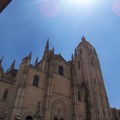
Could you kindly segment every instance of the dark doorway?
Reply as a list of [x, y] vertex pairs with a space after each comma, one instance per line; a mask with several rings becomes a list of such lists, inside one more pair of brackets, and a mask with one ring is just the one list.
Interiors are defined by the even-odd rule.
[[30, 116], [28, 116], [24, 119], [27, 120], [32, 120], [34, 119]]
[[54, 117], [54, 120], [58, 120], [58, 117]]
[[64, 120], [64, 118], [60, 118], [60, 120]]

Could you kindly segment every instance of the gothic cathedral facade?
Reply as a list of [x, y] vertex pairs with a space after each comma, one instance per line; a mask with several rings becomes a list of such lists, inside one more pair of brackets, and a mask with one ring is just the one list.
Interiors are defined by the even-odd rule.
[[27, 56], [23, 58], [18, 70], [15, 67], [15, 60], [10, 68], [5, 72], [3, 71], [2, 62], [3, 57], [0, 61], [0, 120], [34, 120], [37, 115], [40, 116], [40, 120], [120, 120], [120, 111], [116, 110], [114, 111], [117, 112], [116, 118], [112, 111], [109, 105], [108, 99], [105, 88], [101, 70], [99, 61], [98, 56], [94, 47], [90, 43], [86, 41], [84, 36], [81, 41], [75, 50], [75, 52], [72, 56], [70, 61], [66, 61], [60, 54], [54, 54], [54, 47], [51, 51], [49, 48], [49, 41], [47, 41], [42, 59], [39, 62], [37, 57], [34, 65], [30, 63], [31, 59], [31, 53]]

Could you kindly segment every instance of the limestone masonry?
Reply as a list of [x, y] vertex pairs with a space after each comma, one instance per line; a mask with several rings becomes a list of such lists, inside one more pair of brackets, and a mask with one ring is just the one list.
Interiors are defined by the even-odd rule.
[[72, 56], [70, 61], [66, 61], [60, 54], [54, 54], [54, 48], [51, 50], [49, 50], [49, 41], [47, 41], [42, 59], [39, 62], [37, 57], [34, 65], [30, 63], [32, 54], [31, 53], [27, 56], [23, 58], [18, 70], [15, 67], [15, 60], [8, 70], [4, 72], [2, 65], [3, 56], [0, 61], [0, 120], [120, 120], [120, 111], [114, 108], [110, 108], [106, 92], [102, 75], [99, 61], [98, 56], [94, 47], [90, 43], [86, 41], [85, 37], [82, 37], [82, 39], [78, 46], [76, 47], [75, 52]]

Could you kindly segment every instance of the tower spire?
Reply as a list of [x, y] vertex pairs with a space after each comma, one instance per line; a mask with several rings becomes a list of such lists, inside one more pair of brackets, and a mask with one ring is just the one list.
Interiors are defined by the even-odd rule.
[[0, 60], [0, 77], [2, 73], [3, 75], [4, 71], [2, 65], [2, 60], [3, 62], [4, 54]]
[[83, 35], [81, 39], [82, 41], [86, 41], [86, 39]]
[[2, 65], [2, 60], [3, 62], [4, 54], [0, 60], [0, 65]]
[[46, 43], [46, 44], [44, 52], [43, 58], [46, 58], [48, 56], [49, 46], [49, 38]]
[[54, 48], [53, 46], [52, 51], [54, 54]]
[[71, 61], [73, 61], [73, 53], [71, 56]]
[[30, 62], [32, 57], [32, 52], [30, 52], [29, 55], [28, 55], [22, 59], [22, 63], [26, 63], [28, 66]]
[[38, 63], [38, 56], [35, 61], [35, 65], [39, 64]]
[[75, 47], [74, 57], [75, 56], [77, 56], [77, 48]]
[[32, 55], [32, 52], [30, 52], [28, 57], [31, 59]]
[[13, 70], [15, 67], [15, 60], [14, 60], [10, 67], [10, 70]]
[[45, 51], [48, 51], [49, 49], [49, 39], [47, 39], [46, 46], [45, 47]]

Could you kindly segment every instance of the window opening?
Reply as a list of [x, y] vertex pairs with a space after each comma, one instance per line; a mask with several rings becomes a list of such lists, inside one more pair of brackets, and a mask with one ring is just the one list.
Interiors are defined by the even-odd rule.
[[58, 120], [58, 117], [54, 117], [54, 120]]
[[81, 94], [79, 90], [78, 91], [78, 100], [81, 101]]
[[59, 75], [63, 75], [63, 67], [61, 66], [59, 66]]
[[34, 119], [30, 116], [28, 116], [24, 119], [27, 120], [32, 120]]
[[3, 99], [6, 99], [8, 94], [8, 89], [5, 89], [3, 96]]
[[39, 77], [36, 75], [35, 75], [33, 80], [33, 84], [34, 86], [38, 86], [39, 81]]

